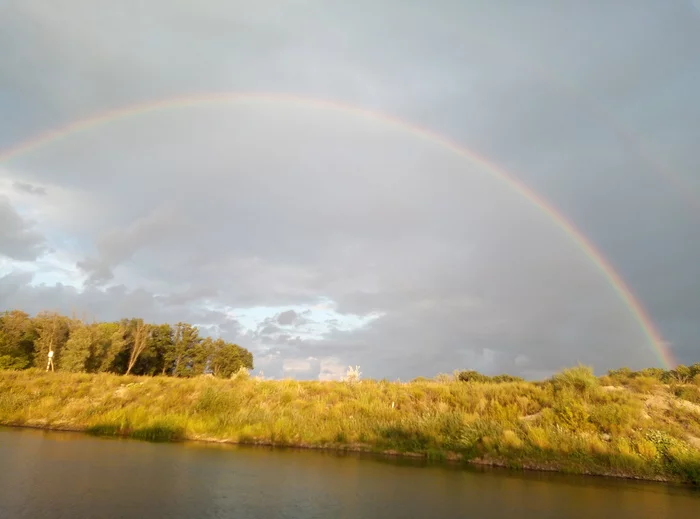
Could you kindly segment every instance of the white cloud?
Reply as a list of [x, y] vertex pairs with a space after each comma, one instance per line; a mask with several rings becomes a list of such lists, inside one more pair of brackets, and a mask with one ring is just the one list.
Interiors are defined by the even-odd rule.
[[338, 358], [332, 357], [321, 359], [320, 366], [320, 371], [318, 375], [318, 380], [323, 381], [329, 381], [340, 380], [345, 376], [348, 366], [342, 363]]

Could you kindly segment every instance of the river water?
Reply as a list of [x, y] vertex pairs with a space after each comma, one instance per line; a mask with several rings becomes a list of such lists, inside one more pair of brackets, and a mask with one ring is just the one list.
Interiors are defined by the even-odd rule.
[[483, 470], [308, 451], [236, 447], [191, 443], [161, 444], [119, 439], [104, 439], [78, 434], [0, 428], [0, 519], [87, 518], [234, 518], [238, 519], [261, 518], [378, 518], [436, 518], [610, 519], [700, 519], [700, 491], [671, 485], [534, 473], [526, 474], [501, 470]]

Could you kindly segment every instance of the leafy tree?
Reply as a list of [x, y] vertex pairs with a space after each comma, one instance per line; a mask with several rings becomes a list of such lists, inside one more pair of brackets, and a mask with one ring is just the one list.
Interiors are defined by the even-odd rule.
[[253, 369], [253, 358], [251, 353], [247, 350], [235, 344], [227, 343], [221, 339], [217, 339], [213, 344], [213, 351], [211, 355], [211, 371], [214, 376], [225, 378], [229, 378], [241, 368]]
[[182, 377], [185, 376], [191, 376], [198, 351], [197, 351], [202, 341], [200, 337], [198, 328], [186, 323], [178, 322], [174, 331], [173, 346], [166, 353], [165, 359], [166, 363], [166, 369], [174, 376]]
[[135, 321], [135, 326], [132, 327], [131, 334], [132, 338], [128, 363], [126, 371], [126, 375], [129, 375], [139, 357], [150, 344], [151, 328], [149, 324], [144, 323], [142, 319], [139, 319]]
[[168, 324], [161, 324], [159, 325], [152, 325], [148, 340], [149, 344], [141, 355], [132, 372], [136, 374], [147, 375], [165, 374], [165, 354], [173, 345], [173, 328]]
[[63, 350], [61, 365], [62, 370], [74, 372], [80, 372], [87, 371], [88, 362], [95, 353], [95, 349], [97, 342], [97, 338], [96, 327], [91, 325], [85, 325], [81, 323], [72, 330]]
[[61, 352], [69, 337], [71, 326], [74, 324], [71, 319], [54, 312], [42, 312], [33, 319], [37, 334], [37, 338], [34, 342], [34, 347], [35, 355], [34, 362], [35, 366], [43, 368], [46, 363], [49, 350], [54, 351], [54, 362], [57, 367], [60, 367], [60, 362]]
[[98, 337], [95, 357], [92, 363], [92, 371], [101, 372], [116, 372], [115, 361], [125, 349], [127, 345], [126, 338], [126, 329], [122, 323], [99, 323], [97, 331]]
[[0, 369], [22, 369], [27, 367], [32, 363], [33, 359], [34, 342], [36, 338], [36, 332], [32, 321], [30, 317], [27, 313], [16, 310], [0, 313]]

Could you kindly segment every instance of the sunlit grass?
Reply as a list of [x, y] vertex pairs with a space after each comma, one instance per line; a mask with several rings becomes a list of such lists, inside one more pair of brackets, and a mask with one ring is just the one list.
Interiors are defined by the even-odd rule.
[[124, 435], [151, 441], [202, 440], [413, 453], [436, 459], [460, 457], [475, 462], [573, 472], [700, 482], [700, 453], [694, 440], [700, 437], [700, 406], [695, 405], [697, 390], [695, 383], [669, 385], [643, 377], [622, 382], [606, 377], [602, 382], [584, 367], [566, 370], [546, 383], [442, 380], [417, 380], [407, 384], [367, 380], [356, 383], [250, 379], [241, 375], [227, 381], [210, 377], [184, 378], [48, 373], [37, 370], [0, 372], [0, 423], [81, 430], [100, 435]]

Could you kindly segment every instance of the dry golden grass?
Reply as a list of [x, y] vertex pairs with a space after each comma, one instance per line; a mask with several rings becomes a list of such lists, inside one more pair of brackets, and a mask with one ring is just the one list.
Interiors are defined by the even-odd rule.
[[[545, 383], [515, 382], [462, 382], [445, 378], [401, 383], [367, 380], [357, 383], [280, 380], [264, 381], [241, 377], [228, 380], [200, 377], [187, 379], [57, 373], [38, 371], [0, 371], [0, 424], [82, 430], [97, 434], [124, 435], [151, 440], [173, 440], [182, 439], [388, 451], [440, 458], [459, 458], [517, 467], [545, 467], [580, 473], [616, 475], [700, 483], [700, 453], [693, 438], [700, 437], [700, 420], [693, 405], [677, 396], [695, 394], [644, 380], [615, 391], [604, 389], [590, 372], [581, 367], [567, 370]], [[646, 405], [651, 399], [670, 403], [666, 405]]]

